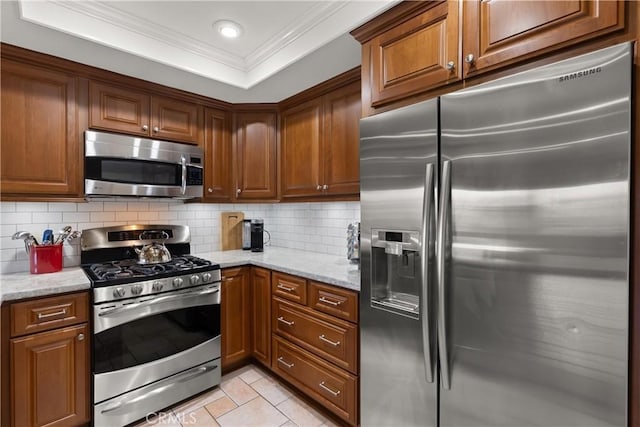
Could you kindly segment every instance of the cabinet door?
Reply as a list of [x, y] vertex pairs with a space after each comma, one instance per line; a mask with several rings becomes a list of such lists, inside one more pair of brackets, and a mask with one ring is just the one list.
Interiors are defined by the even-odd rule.
[[204, 196], [206, 199], [226, 202], [231, 201], [233, 188], [232, 171], [232, 144], [230, 128], [230, 118], [227, 112], [208, 108], [205, 112], [205, 140], [204, 151], [205, 155], [204, 168], [205, 173]]
[[370, 49], [371, 85], [371, 103], [374, 107], [461, 79], [459, 63], [459, 1], [449, 0], [427, 10], [423, 13], [395, 27], [372, 39], [368, 44]]
[[267, 366], [270, 366], [271, 342], [271, 280], [270, 271], [262, 268], [252, 267], [252, 275], [251, 279], [252, 287], [252, 346], [253, 356]]
[[251, 356], [251, 293], [251, 277], [249, 268], [231, 268], [222, 271], [221, 295], [221, 333], [222, 357], [221, 361], [223, 371], [235, 364], [243, 362]]
[[200, 144], [199, 128], [200, 130], [200, 114], [201, 107], [192, 103], [179, 101], [174, 99], [154, 96], [151, 100], [151, 115], [152, 119], [151, 136], [155, 138], [159, 138], [196, 144]]
[[477, 74], [482, 71], [547, 52], [623, 28], [624, 24], [624, 2], [607, 0], [539, 1], [488, 1], [472, 0], [464, 1], [463, 52], [466, 61], [467, 55], [473, 55], [473, 61], [464, 63], [465, 76]]
[[321, 98], [304, 103], [282, 113], [282, 140], [281, 144], [282, 150], [282, 198], [301, 196], [318, 196], [322, 194], [322, 188], [323, 180], [321, 166], [321, 145], [324, 131], [322, 117], [323, 111]]
[[276, 199], [277, 193], [276, 123], [276, 113], [238, 113], [236, 117], [237, 133], [235, 157], [235, 163], [236, 199]]
[[66, 426], [79, 425], [89, 421], [89, 331], [86, 323], [77, 326], [50, 331], [10, 340], [12, 425], [17, 427], [28, 426]]
[[144, 136], [150, 136], [150, 97], [145, 94], [136, 92], [126, 89], [92, 81], [90, 85], [89, 96], [89, 127], [93, 128]]
[[77, 79], [70, 75], [3, 59], [1, 70], [1, 135], [0, 152], [1, 158], [0, 191], [4, 196], [8, 193], [27, 193], [32, 196], [52, 195], [80, 196], [83, 190], [81, 171], [82, 151], [79, 145], [80, 136], [77, 129]]
[[337, 90], [324, 96], [324, 119], [323, 166], [324, 173], [323, 188], [324, 194], [336, 195], [359, 194], [359, 121], [361, 117], [360, 84], [355, 83], [346, 87]]

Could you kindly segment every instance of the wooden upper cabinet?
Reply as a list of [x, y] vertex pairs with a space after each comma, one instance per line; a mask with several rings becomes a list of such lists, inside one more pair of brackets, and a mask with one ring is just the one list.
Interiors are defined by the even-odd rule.
[[420, 7], [414, 12], [419, 14], [374, 37], [363, 45], [363, 86], [370, 90], [371, 106], [376, 107], [395, 100], [461, 79], [462, 75], [459, 67], [460, 49], [460, 38], [459, 15], [460, 3], [456, 0], [451, 0], [444, 2], [409, 2]]
[[10, 340], [11, 366], [11, 402], [12, 426], [70, 426], [81, 425], [90, 421], [89, 408], [90, 390], [89, 327], [85, 324], [44, 332]]
[[230, 114], [225, 111], [214, 109], [205, 109], [204, 150], [205, 155], [204, 166], [204, 199], [225, 202], [231, 201], [233, 191], [232, 158], [231, 119]]
[[523, 59], [531, 57], [624, 28], [624, 2], [608, 0], [540, 1], [467, 1], [463, 2], [464, 29], [463, 34], [464, 74], [469, 76]]
[[356, 81], [328, 92], [315, 98], [290, 107], [282, 112], [282, 198], [359, 195], [359, 121], [361, 116], [360, 83]]
[[326, 194], [333, 195], [359, 194], [359, 162], [360, 158], [359, 147], [359, 121], [361, 117], [361, 96], [360, 83], [358, 82], [332, 92], [324, 96], [324, 120], [323, 169], [324, 173], [323, 188]]
[[3, 58], [1, 66], [1, 134], [0, 153], [1, 159], [0, 188], [3, 198], [18, 194], [25, 198], [32, 197], [53, 196], [80, 197], [83, 191], [82, 170], [82, 152], [78, 127], [78, 80], [73, 75], [9, 60]]
[[151, 96], [145, 93], [101, 82], [91, 81], [89, 93], [89, 127], [99, 129], [130, 134], [196, 144], [200, 143], [200, 127], [202, 111], [202, 107], [195, 104], [161, 96]]
[[283, 112], [282, 117], [282, 197], [301, 196], [316, 196], [321, 194], [323, 178], [321, 168], [321, 146], [323, 138], [323, 115], [322, 100], [318, 98], [304, 103]]
[[276, 134], [276, 112], [241, 112], [236, 115], [235, 178], [235, 200], [254, 199], [274, 200], [277, 196], [277, 167]]

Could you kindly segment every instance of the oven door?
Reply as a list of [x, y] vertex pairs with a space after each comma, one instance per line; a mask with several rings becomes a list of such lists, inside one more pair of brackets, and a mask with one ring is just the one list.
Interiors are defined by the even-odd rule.
[[163, 294], [94, 305], [93, 369], [94, 377], [94, 404], [107, 399], [220, 357], [220, 300], [219, 283]]

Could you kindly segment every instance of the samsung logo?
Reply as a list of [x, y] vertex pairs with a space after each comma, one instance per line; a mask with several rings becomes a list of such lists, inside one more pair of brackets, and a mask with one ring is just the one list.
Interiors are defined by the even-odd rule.
[[601, 67], [597, 67], [589, 69], [580, 71], [562, 76], [559, 78], [559, 82], [575, 79], [602, 72], [601, 71]]

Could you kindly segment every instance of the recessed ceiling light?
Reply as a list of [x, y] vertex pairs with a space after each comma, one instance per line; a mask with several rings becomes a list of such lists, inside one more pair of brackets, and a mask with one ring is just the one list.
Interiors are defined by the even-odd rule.
[[226, 20], [222, 20], [216, 21], [213, 25], [216, 30], [223, 36], [227, 38], [238, 38], [242, 33], [242, 27], [238, 24], [232, 21]]

